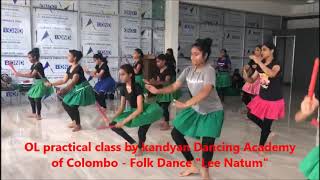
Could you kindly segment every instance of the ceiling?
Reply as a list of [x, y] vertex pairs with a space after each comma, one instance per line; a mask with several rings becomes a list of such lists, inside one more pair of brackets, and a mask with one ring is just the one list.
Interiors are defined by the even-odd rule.
[[[268, 0], [266, 1], [272, 2], [280, 4], [293, 5], [301, 5], [308, 4], [307, 1], [308, 0]], [[315, 0], [315, 2], [319, 2], [319, 0]], [[257, 0], [260, 1], [265, 1], [267, 0]]]

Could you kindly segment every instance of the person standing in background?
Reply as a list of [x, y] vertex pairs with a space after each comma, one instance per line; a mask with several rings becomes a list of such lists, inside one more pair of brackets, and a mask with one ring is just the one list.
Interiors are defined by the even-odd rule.
[[135, 75], [135, 82], [139, 84], [143, 89], [143, 92], [144, 94], [148, 92], [146, 90], [144, 87], [143, 74], [143, 59], [144, 55], [142, 50], [138, 48], [134, 50], [133, 57], [134, 62], [133, 66]]
[[232, 85], [231, 76], [230, 78], [231, 66], [231, 62], [228, 54], [226, 49], [221, 49], [220, 54], [220, 56], [217, 61], [215, 67], [217, 71], [216, 87], [218, 91], [219, 96], [222, 102], [224, 101], [225, 92], [226, 88], [230, 87]]

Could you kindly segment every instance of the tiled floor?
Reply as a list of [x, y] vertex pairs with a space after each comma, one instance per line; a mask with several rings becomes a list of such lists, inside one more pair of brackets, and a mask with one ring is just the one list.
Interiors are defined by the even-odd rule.
[[[181, 169], [179, 168], [130, 168], [128, 165], [129, 159], [135, 157], [127, 152], [75, 152], [55, 153], [51, 152], [44, 155], [40, 152], [27, 152], [23, 149], [26, 142], [37, 142], [39, 146], [45, 144], [65, 144], [75, 142], [78, 144], [86, 144], [90, 141], [94, 146], [102, 142], [109, 144], [117, 144], [124, 145], [124, 140], [110, 130], [96, 130], [95, 128], [100, 125], [101, 121], [99, 115], [96, 111], [94, 106], [85, 107], [81, 107], [81, 118], [83, 130], [74, 134], [66, 127], [70, 120], [59, 103], [46, 101], [43, 106], [43, 120], [39, 121], [26, 118], [25, 115], [30, 109], [29, 104], [1, 107], [1, 165], [2, 171], [1, 175], [2, 179], [200, 179], [200, 176], [192, 176], [185, 178], [180, 178], [177, 176]], [[213, 179], [304, 179], [302, 174], [298, 171], [298, 164], [307, 153], [310, 150], [314, 147], [315, 141], [316, 129], [306, 123], [302, 124], [296, 124], [292, 119], [289, 128], [287, 120], [283, 120], [274, 122], [273, 129], [277, 134], [273, 142], [275, 144], [292, 144], [296, 145], [296, 150], [292, 156], [287, 153], [275, 153], [267, 154], [268, 161], [263, 163], [263, 168], [233, 168], [227, 167], [213, 168], [209, 169]], [[260, 135], [259, 129], [252, 123], [245, 120], [245, 116], [240, 113], [241, 102], [239, 97], [227, 97], [225, 104], [225, 119], [221, 136], [216, 142], [216, 144], [227, 143], [243, 145], [246, 142], [257, 143]], [[65, 159], [72, 158], [79, 159], [84, 158], [90, 160], [100, 160], [104, 158], [111, 160], [115, 160], [119, 162], [119, 167], [115, 168], [73, 168], [67, 167], [53, 168], [50, 163], [62, 157]], [[164, 144], [167, 142], [174, 144], [170, 135], [170, 131], [160, 131], [160, 120], [152, 125], [147, 135], [147, 144]], [[253, 160], [258, 160], [263, 159], [255, 153], [251, 152], [242, 152], [239, 154], [234, 154], [226, 152], [216, 152], [212, 160], [222, 160], [226, 158]], [[137, 159], [150, 158], [154, 160], [160, 157], [172, 160], [184, 160], [180, 153], [171, 154], [161, 152], [157, 153], [148, 153]], [[113, 113], [118, 101], [108, 102], [108, 112]], [[137, 137], [137, 128], [125, 129], [136, 139]], [[192, 139], [188, 139], [190, 144], [196, 141]], [[198, 157], [198, 152], [193, 154]], [[121, 163], [126, 161], [127, 165]]]

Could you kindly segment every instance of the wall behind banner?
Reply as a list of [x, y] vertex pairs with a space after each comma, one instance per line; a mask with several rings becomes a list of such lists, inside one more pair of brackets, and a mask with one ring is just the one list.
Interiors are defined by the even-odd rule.
[[[145, 54], [152, 53], [158, 54], [164, 52], [164, 0], [53, 0], [1, 0], [1, 22], [2, 26], [1, 35], [1, 73], [12, 74], [8, 66], [8, 62], [13, 62], [16, 69], [21, 71], [25, 70], [29, 70], [31, 65], [27, 58], [27, 53], [34, 47], [40, 48], [40, 62], [51, 65], [44, 70], [49, 80], [61, 78], [64, 74], [68, 65], [66, 58], [67, 53], [69, 49], [78, 49], [82, 51], [84, 55], [81, 63], [91, 69], [94, 67], [93, 54], [100, 52], [108, 57], [108, 63], [112, 75], [117, 81], [119, 65], [128, 62], [132, 63], [131, 56], [134, 48], [142, 48]], [[21, 78], [14, 78], [15, 83], [20, 83], [25, 79]], [[94, 79], [91, 83], [95, 83]]]
[[219, 56], [220, 49], [225, 48], [230, 56], [232, 63], [232, 69], [241, 69], [244, 63], [249, 61], [248, 57], [254, 49], [256, 45], [260, 44], [265, 41], [272, 41], [273, 31], [281, 29], [282, 18], [278, 16], [274, 16], [235, 11], [224, 9], [201, 6], [183, 3], [180, 3], [179, 8], [179, 41], [178, 64], [178, 69], [182, 70], [187, 66], [191, 64], [190, 59], [190, 48], [197, 38], [203, 38], [210, 37], [213, 41], [212, 48], [212, 54], [209, 62], [213, 65]]

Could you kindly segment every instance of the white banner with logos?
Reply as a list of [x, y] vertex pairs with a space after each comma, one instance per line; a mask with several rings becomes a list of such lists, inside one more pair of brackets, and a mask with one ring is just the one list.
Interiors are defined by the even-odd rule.
[[246, 14], [246, 27], [257, 28], [261, 28], [262, 26], [262, 16], [257, 14]]
[[225, 25], [236, 26], [244, 27], [245, 25], [245, 13], [241, 12], [229, 11], [225, 11], [224, 16], [224, 23]]
[[262, 43], [262, 31], [263, 30], [259, 29], [248, 28], [247, 30], [246, 28], [246, 32], [245, 47], [245, 56], [248, 57], [254, 50], [257, 45], [261, 45]]
[[243, 36], [244, 30], [243, 28], [242, 28], [224, 27], [224, 35], [223, 48], [225, 48], [230, 56], [241, 57], [243, 56], [243, 48], [244, 50], [243, 44], [244, 34]]
[[31, 41], [30, 24], [31, 26], [30, 19], [30, 10], [28, 7], [8, 6], [2, 5], [1, 10], [1, 55], [11, 55], [26, 56], [31, 49]]
[[208, 23], [214, 25], [215, 23], [215, 25], [219, 24], [223, 24], [223, 10], [210, 8], [208, 7], [200, 7], [200, 23]]
[[142, 0], [141, 3], [141, 17], [144, 18], [152, 18], [152, 0]]
[[141, 0], [120, 0], [120, 16], [125, 16], [130, 17], [141, 18]]
[[199, 38], [199, 24], [193, 23], [184, 22], [180, 22], [179, 33], [179, 41], [189, 41], [193, 42], [197, 39]]
[[118, 13], [118, 0], [79, 0], [80, 4], [80, 11], [82, 12], [86, 12], [104, 14], [117, 15]]
[[153, 45], [154, 51], [153, 51], [155, 55], [163, 54], [165, 53], [164, 34], [166, 33], [162, 30], [154, 30], [153, 33]]
[[120, 21], [120, 27], [121, 25], [120, 32], [120, 37], [121, 43], [120, 41], [121, 51], [121, 56], [128, 56], [130, 57], [132, 55], [135, 48], [140, 48], [141, 46], [141, 24], [141, 20], [136, 18], [121, 18]]
[[[47, 78], [51, 81], [54, 81], [63, 78], [66, 73], [68, 66], [69, 68], [69, 64], [67, 58], [68, 57], [55, 57], [51, 56], [53, 57], [41, 57], [40, 61], [43, 65], [45, 69], [45, 74]], [[81, 59], [80, 63], [82, 61]]]
[[69, 49], [77, 49], [77, 39], [78, 41], [77, 32], [77, 12], [69, 12], [65, 11], [55, 10], [42, 9], [34, 8], [33, 11], [33, 15], [34, 29], [33, 31], [34, 35], [34, 47], [39, 47], [41, 56], [65, 56]]
[[220, 50], [222, 49], [223, 31], [223, 27], [221, 26], [212, 25], [208, 24], [200, 24], [200, 38], [211, 38], [212, 40], [211, 53], [211, 57], [218, 57], [219, 55]]
[[199, 22], [199, 6], [186, 4], [180, 4], [179, 7], [179, 19], [186, 22]]
[[9, 5], [24, 6], [30, 6], [30, 0], [1, 0], [1, 5]]
[[146, 54], [151, 54], [152, 50], [152, 29], [148, 28], [141, 28], [141, 48], [145, 55]]
[[63, 10], [76, 11], [78, 6], [77, 3], [79, 1], [73, 0], [32, 0], [32, 6], [35, 7], [43, 8], [48, 9], [59, 9]]
[[118, 57], [118, 19], [116, 16], [96, 15], [87, 14], [83, 13], [85, 14], [81, 14], [81, 44], [84, 56], [92, 57], [96, 53], [101, 52], [104, 56], [113, 57]]

